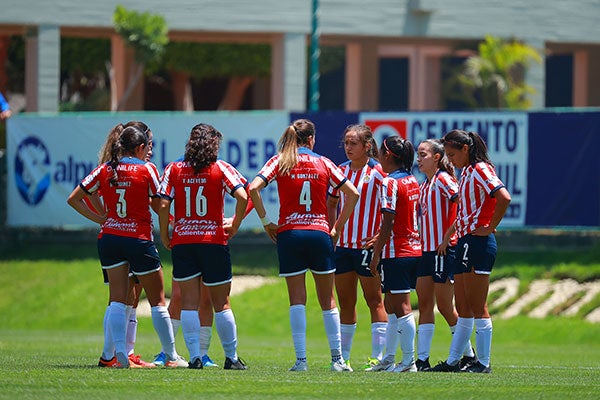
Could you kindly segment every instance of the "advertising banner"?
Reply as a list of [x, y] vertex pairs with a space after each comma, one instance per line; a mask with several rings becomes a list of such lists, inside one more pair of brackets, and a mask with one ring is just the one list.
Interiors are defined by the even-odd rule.
[[[527, 198], [528, 145], [528, 117], [526, 113], [500, 113], [496, 112], [458, 113], [434, 112], [414, 113], [360, 113], [360, 122], [370, 126], [379, 145], [386, 136], [398, 135], [410, 140], [414, 145], [416, 149], [421, 141], [431, 138], [438, 139], [452, 129], [459, 129], [478, 132], [487, 144], [490, 157], [496, 168], [497, 174], [506, 186], [512, 197], [511, 203], [501, 224], [502, 227], [519, 227], [525, 225]], [[421, 182], [424, 178], [415, 164], [413, 172]]]
[[[161, 172], [169, 162], [182, 156], [192, 127], [200, 122], [210, 124], [223, 133], [224, 139], [221, 148], [220, 157], [234, 165], [248, 180], [252, 180], [265, 162], [276, 153], [276, 143], [289, 121], [289, 113], [277, 111], [264, 112], [148, 113], [121, 113], [117, 114], [101, 113], [64, 114], [49, 116], [18, 115], [8, 120], [7, 151], [8, 176], [7, 181], [7, 225], [12, 226], [60, 227], [70, 228], [93, 227], [93, 223], [81, 216], [67, 205], [66, 199], [75, 186], [97, 165], [98, 152], [111, 128], [118, 123], [133, 120], [141, 120], [148, 124], [154, 134], [153, 161]], [[263, 190], [263, 197], [269, 216], [276, 220], [278, 213], [277, 191], [275, 183]], [[259, 228], [263, 227], [253, 212], [242, 224], [242, 229]], [[234, 213], [234, 200], [226, 194], [226, 216]]]

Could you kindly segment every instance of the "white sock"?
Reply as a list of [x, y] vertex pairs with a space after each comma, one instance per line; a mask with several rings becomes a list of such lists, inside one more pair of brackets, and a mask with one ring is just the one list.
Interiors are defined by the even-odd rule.
[[341, 349], [344, 360], [350, 360], [350, 355], [353, 339], [356, 329], [356, 323], [352, 324], [340, 324], [341, 342]]
[[403, 355], [402, 359], [402, 363], [406, 365], [414, 361], [414, 345], [416, 333], [416, 328], [415, 319], [413, 313], [408, 314], [398, 318], [398, 331], [400, 342], [400, 346]]
[[173, 360], [177, 359], [178, 355], [175, 349], [175, 340], [173, 334], [172, 326], [169, 314], [166, 306], [155, 306], [151, 308], [151, 315], [154, 328], [158, 335], [164, 352], [167, 356], [169, 360]]
[[417, 341], [418, 359], [425, 361], [429, 358], [432, 340], [434, 334], [435, 328], [435, 324], [431, 323], [427, 323], [423, 324], [419, 324], [418, 328]]
[[[470, 357], [475, 357], [475, 353], [474, 353], [472, 344], [471, 343], [470, 338], [469, 341], [467, 343], [463, 352], [463, 356]], [[456, 329], [456, 325], [449, 327], [452, 335], [453, 335]]]
[[225, 356], [229, 358], [234, 362], [238, 360], [237, 353], [237, 330], [234, 315], [231, 309], [227, 309], [220, 312], [215, 313], [215, 326], [224, 350]]
[[101, 357], [105, 360], [110, 360], [114, 357], [115, 353], [115, 349], [110, 329], [108, 322], [108, 318], [110, 310], [110, 306], [107, 306], [105, 312], [103, 322], [104, 339], [104, 343]]
[[450, 365], [456, 365], [462, 356], [464, 352], [466, 346], [469, 340], [473, 330], [474, 318], [465, 318], [459, 317], [456, 326], [455, 331], [452, 338], [449, 355], [447, 362]]
[[201, 356], [207, 355], [210, 346], [212, 335], [212, 326], [200, 326], [200, 352]]
[[294, 347], [297, 360], [306, 360], [306, 322], [305, 305], [299, 304], [290, 306], [290, 323]]
[[384, 359], [385, 360], [394, 362], [397, 349], [399, 341], [398, 324], [398, 319], [395, 314], [388, 314], [388, 322], [386, 330], [386, 336], [385, 340], [386, 344], [386, 351]]
[[200, 344], [200, 323], [197, 310], [181, 310], [181, 326], [184, 339], [187, 348], [189, 352], [189, 360], [191, 361], [201, 357]]
[[111, 337], [112, 337], [115, 349], [115, 353], [122, 353], [126, 355], [126, 324], [127, 326], [126, 317], [126, 306], [124, 303], [116, 302], [111, 302], [109, 306], [108, 323]]
[[130, 307], [132, 306], [127, 306], [128, 315], [128, 319], [126, 331], [126, 344], [127, 354], [129, 355], [134, 353], [134, 349], [136, 341], [137, 331], [137, 325], [138, 325], [136, 308]]
[[181, 320], [179, 319], [175, 319], [171, 318], [171, 322], [173, 334], [174, 337], [176, 337], [178, 332], [181, 325]]
[[324, 325], [329, 344], [330, 349], [331, 353], [332, 361], [343, 361], [344, 359], [342, 355], [341, 348], [340, 319], [338, 309], [339, 308], [335, 307], [329, 310], [322, 311]]
[[387, 322], [375, 322], [371, 324], [371, 328], [372, 348], [371, 358], [380, 360], [383, 358], [383, 354], [385, 347], [385, 339], [387, 326]]
[[481, 319], [475, 319], [476, 335], [476, 339], [477, 355], [480, 363], [486, 366], [486, 367], [490, 365], [491, 348], [492, 334], [492, 323], [491, 318], [483, 318]]

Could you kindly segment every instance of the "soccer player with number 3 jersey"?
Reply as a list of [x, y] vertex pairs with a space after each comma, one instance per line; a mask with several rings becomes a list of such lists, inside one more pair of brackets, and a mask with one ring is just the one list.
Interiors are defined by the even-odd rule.
[[[332, 361], [330, 369], [337, 372], [350, 371], [341, 354], [339, 314], [333, 294], [334, 276], [333, 249], [345, 224], [350, 216], [359, 197], [357, 190], [332, 161], [313, 152], [315, 141], [315, 126], [310, 120], [298, 119], [286, 128], [278, 143], [278, 154], [269, 159], [252, 182], [249, 189], [252, 200], [266, 232], [277, 245], [279, 261], [279, 274], [286, 279], [290, 305], [290, 321], [296, 357], [296, 362], [289, 371], [306, 371], [308, 367], [306, 356], [306, 291], [305, 276], [308, 269], [312, 272], [331, 352]], [[260, 191], [276, 179], [280, 205], [278, 225], [269, 221]], [[336, 221], [330, 226], [327, 207], [327, 193], [330, 186], [341, 191], [346, 196], [344, 205]]]
[[[365, 368], [371, 367], [383, 358], [387, 317], [383, 304], [380, 281], [372, 275], [368, 267], [372, 254], [372, 247], [379, 229], [381, 218], [380, 190], [385, 174], [376, 158], [379, 152], [371, 130], [366, 124], [349, 125], [344, 131], [343, 144], [348, 161], [341, 164], [340, 168], [348, 180], [352, 182], [359, 192], [360, 196], [352, 214], [340, 234], [340, 240], [334, 255], [336, 269], [335, 276], [335, 284], [340, 310], [342, 354], [348, 365], [353, 340], [357, 325], [356, 305], [357, 301], [357, 285], [359, 280], [371, 317], [371, 355], [368, 359]], [[338, 190], [333, 189], [327, 199], [331, 225], [336, 220], [339, 204], [343, 207], [346, 197], [340, 196]]]
[[456, 330], [453, 336], [448, 359], [431, 368], [430, 371], [453, 372], [460, 370], [459, 361], [470, 337], [474, 326], [476, 331], [476, 348], [479, 361], [463, 370], [464, 372], [491, 373], [490, 358], [491, 352], [492, 324], [487, 304], [487, 297], [489, 286], [489, 278], [496, 258], [497, 246], [494, 234], [506, 211], [511, 200], [510, 194], [497, 176], [494, 166], [489, 158], [486, 144], [477, 133], [460, 130], [451, 130], [442, 139], [447, 157], [456, 168], [462, 168], [459, 186], [459, 201], [455, 227], [458, 238], [455, 269], [455, 298], [459, 317]]
[[[175, 343], [170, 320], [165, 303], [162, 269], [158, 252], [152, 239], [152, 221], [147, 198], [152, 197], [151, 203], [153, 210], [158, 210], [160, 200], [157, 196], [159, 181], [159, 175], [155, 165], [145, 160], [152, 147], [152, 142], [148, 133], [135, 126], [125, 128], [111, 149], [111, 159], [93, 170], [68, 197], [68, 204], [85, 217], [102, 225], [102, 239], [99, 243], [99, 255], [103, 269], [107, 271], [110, 291], [110, 302], [107, 318], [107, 324], [110, 330], [115, 350], [118, 367], [129, 368], [126, 346], [126, 307], [130, 267], [143, 286], [150, 304], [153, 323], [170, 362], [176, 362], [179, 358], [175, 350]], [[101, 215], [87, 206], [82, 198], [101, 190], [107, 215]]]

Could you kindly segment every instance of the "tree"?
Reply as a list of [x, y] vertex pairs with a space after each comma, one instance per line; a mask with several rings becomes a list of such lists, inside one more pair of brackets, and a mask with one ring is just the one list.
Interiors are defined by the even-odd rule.
[[[159, 15], [154, 15], [146, 12], [142, 13], [125, 9], [122, 5], [118, 5], [115, 10], [113, 17], [114, 26], [116, 31], [121, 37], [127, 45], [132, 47], [135, 52], [135, 58], [137, 65], [130, 81], [122, 97], [116, 105], [114, 99], [111, 108], [113, 111], [120, 110], [130, 96], [133, 89], [136, 85], [143, 74], [145, 64], [155, 64], [162, 56], [166, 46], [169, 42], [168, 35], [168, 28], [165, 19]], [[108, 65], [111, 82], [111, 88], [114, 88], [114, 74], [112, 70], [112, 66]]]
[[447, 103], [461, 98], [464, 109], [500, 109], [504, 108], [518, 110], [530, 108], [531, 102], [528, 96], [536, 92], [533, 88], [525, 83], [525, 71], [532, 61], [541, 62], [541, 58], [536, 49], [515, 40], [505, 40], [487, 35], [483, 42], [478, 45], [478, 54], [468, 57], [455, 74], [444, 84], [444, 97]]
[[[162, 67], [170, 72], [174, 80], [185, 80], [189, 83], [189, 78], [198, 80], [214, 78], [228, 78], [228, 83], [225, 93], [218, 106], [218, 110], [236, 110], [240, 108], [247, 88], [258, 78], [269, 76], [270, 72], [270, 59], [271, 55], [270, 46], [266, 44], [209, 43], [172, 42], [167, 47]], [[191, 90], [186, 90], [187, 94], [191, 97]], [[192, 104], [190, 99], [185, 104]]]

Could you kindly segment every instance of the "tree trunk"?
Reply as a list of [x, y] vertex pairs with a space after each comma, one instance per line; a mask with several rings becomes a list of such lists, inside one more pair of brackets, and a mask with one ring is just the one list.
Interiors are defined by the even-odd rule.
[[124, 107], [136, 86], [143, 74], [144, 67], [143, 64], [137, 64], [135, 71], [132, 75], [130, 75], [131, 79], [128, 83], [127, 87], [120, 100], [119, 100], [115, 111], [123, 111]]
[[231, 77], [228, 84], [225, 94], [217, 110], [239, 110], [242, 104], [247, 88], [254, 82], [255, 78], [245, 76], [247, 77]]
[[175, 110], [180, 111], [193, 111], [194, 109], [192, 90], [191, 84], [189, 79], [189, 75], [183, 72], [175, 71], [171, 71], [170, 73], [172, 80], [173, 91], [174, 101]]

